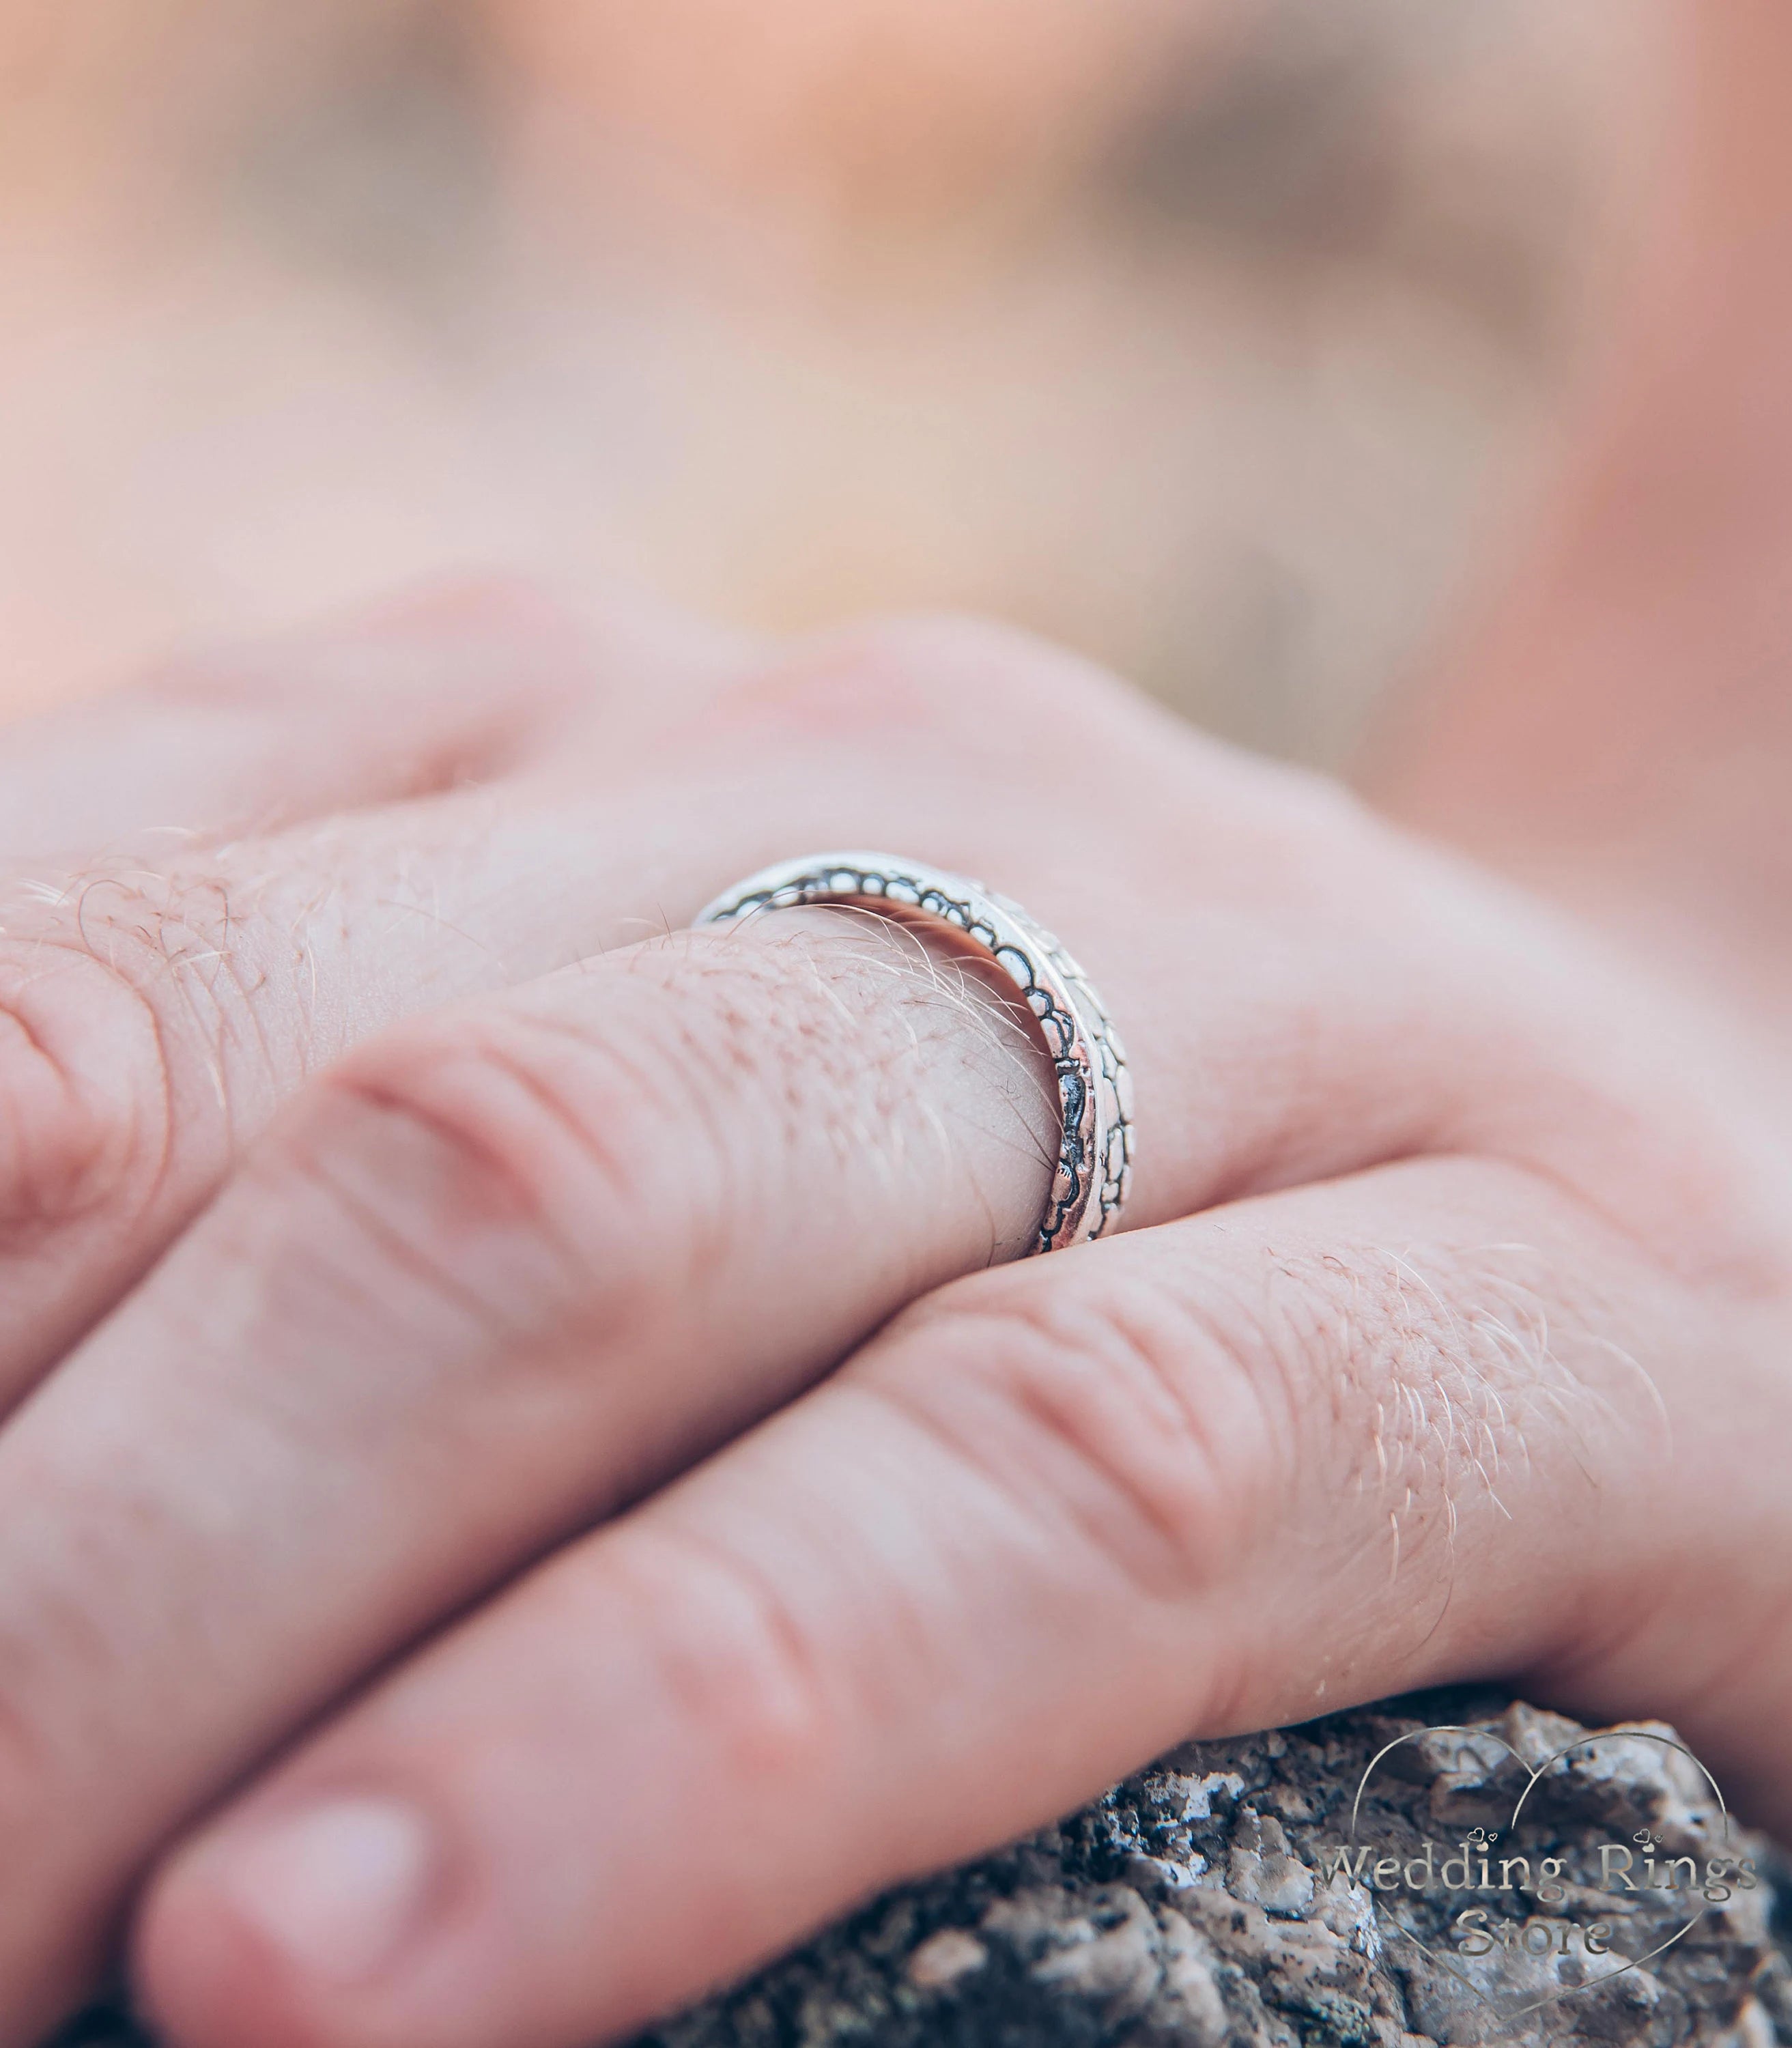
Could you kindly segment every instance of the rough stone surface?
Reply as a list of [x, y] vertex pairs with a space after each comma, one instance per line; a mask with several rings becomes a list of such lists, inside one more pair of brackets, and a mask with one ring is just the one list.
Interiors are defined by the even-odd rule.
[[[1767, 2048], [1792, 2038], [1792, 1972], [1773, 1932], [1776, 1891], [1767, 1881], [1708, 1904], [1701, 1894], [1596, 1891], [1599, 1844], [1653, 1838], [1632, 1852], [1661, 1859], [1753, 1856], [1764, 1879], [1786, 1869], [1761, 1838], [1724, 1829], [1709, 1786], [1655, 1724], [1576, 1752], [1540, 1776], [1514, 1829], [1511, 1811], [1532, 1768], [1585, 1732], [1577, 1724], [1495, 1697], [1456, 1693], [1393, 1702], [1279, 1732], [1181, 1747], [1057, 1826], [979, 1862], [891, 1893], [746, 1983], [640, 2037], [633, 2048], [1429, 2048], [1453, 2042], [1494, 2048]], [[1354, 1842], [1420, 1868], [1427, 1838], [1440, 1859], [1483, 1829], [1507, 1856], [1558, 1859], [1563, 1899], [1540, 1904], [1514, 1865], [1512, 1890], [1489, 1895], [1491, 1929], [1552, 1941], [1549, 1955], [1502, 1943], [1473, 1958], [1452, 1937], [1452, 1922], [1472, 1896], [1429, 1888], [1380, 1895], [1334, 1868], [1350, 1837], [1352, 1805], [1371, 1759], [1404, 1735], [1365, 1786]], [[115, 2018], [98, 2015], [57, 2048], [142, 2048]], [[1593, 1962], [1573, 1937], [1596, 1914], [1618, 1926], [1612, 1955]], [[1467, 1731], [1449, 1736], [1418, 1732], [1448, 1721]], [[1670, 1944], [1619, 1975], [1617, 1964]]]

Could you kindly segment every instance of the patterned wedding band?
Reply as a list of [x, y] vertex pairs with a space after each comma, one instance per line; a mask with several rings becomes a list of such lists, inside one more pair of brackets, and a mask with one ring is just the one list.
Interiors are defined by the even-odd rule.
[[1121, 1045], [1088, 978], [1059, 943], [1011, 902], [963, 877], [882, 853], [853, 851], [813, 855], [777, 863], [735, 885], [708, 906], [695, 921], [699, 927], [726, 925], [776, 910], [827, 904], [858, 906], [910, 924], [941, 925], [989, 954], [1005, 970], [1039, 1025], [1056, 1069], [1062, 1133], [1054, 1182], [1033, 1251], [1044, 1253], [1099, 1238], [1113, 1228], [1127, 1197], [1132, 1155], [1131, 1084]]

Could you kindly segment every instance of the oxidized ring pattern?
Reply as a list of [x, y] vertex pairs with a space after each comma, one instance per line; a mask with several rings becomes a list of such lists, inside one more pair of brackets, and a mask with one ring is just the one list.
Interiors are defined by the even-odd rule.
[[700, 927], [725, 925], [778, 909], [828, 904], [855, 904], [910, 923], [938, 922], [989, 954], [1006, 971], [1038, 1022], [1053, 1062], [1061, 1114], [1061, 1135], [1054, 1182], [1033, 1250], [1043, 1253], [1100, 1238], [1114, 1227], [1127, 1198], [1133, 1148], [1131, 1080], [1121, 1045], [1087, 976], [1057, 941], [1012, 902], [969, 879], [914, 862], [875, 852], [850, 851], [812, 855], [777, 863], [735, 885], [707, 906], [694, 922]]

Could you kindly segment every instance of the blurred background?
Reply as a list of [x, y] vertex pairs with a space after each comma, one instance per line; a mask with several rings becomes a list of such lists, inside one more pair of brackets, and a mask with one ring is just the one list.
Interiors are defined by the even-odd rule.
[[622, 576], [696, 607], [782, 629], [861, 610], [947, 604], [993, 611], [1093, 653], [1226, 733], [1323, 762], [1341, 758], [1378, 696], [1414, 670], [1528, 501], [1623, 251], [1663, 60], [1654, 8], [1635, 0], [0, 0], [0, 706], [97, 687], [190, 642], [277, 625], [444, 568], [515, 567], [578, 591]]

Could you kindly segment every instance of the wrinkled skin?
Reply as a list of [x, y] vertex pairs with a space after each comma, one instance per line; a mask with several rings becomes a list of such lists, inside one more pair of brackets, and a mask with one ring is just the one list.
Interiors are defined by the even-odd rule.
[[[773, 648], [618, 609], [590, 636], [518, 593], [469, 588], [180, 674], [10, 735], [0, 784], [0, 2044], [28, 2048], [127, 1942], [141, 1993], [176, 2048], [579, 2048], [672, 2007], [887, 1883], [1039, 1825], [1181, 1736], [1246, 1730], [1435, 1680], [1495, 1673], [1588, 1717], [1670, 1716], [1754, 1817], [1792, 1824], [1778, 1709], [1791, 1674], [1792, 1190], [1786, 1072], [1745, 1015], [1379, 819], [1334, 786], [1210, 743], [1101, 674], [1012, 634], [960, 622], [903, 623]], [[713, 892], [773, 858], [839, 846], [882, 848], [979, 876], [1024, 904], [1083, 960], [1124, 1035], [1137, 1086], [1138, 1164], [1125, 1232], [1062, 1255], [1025, 1259], [1055, 1137], [1040, 1048], [968, 962], [840, 910], [780, 913], [730, 933], [681, 929]]]

